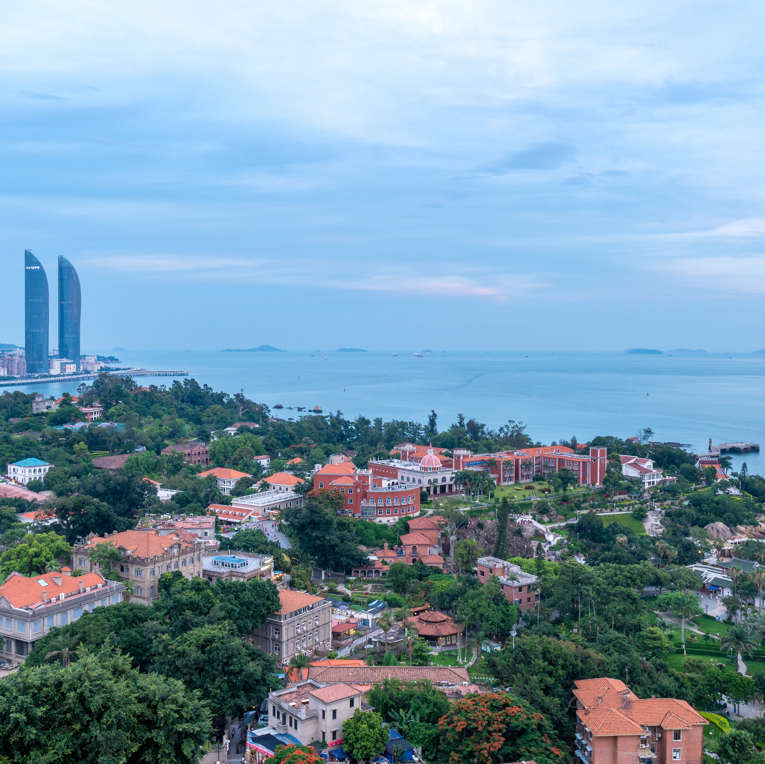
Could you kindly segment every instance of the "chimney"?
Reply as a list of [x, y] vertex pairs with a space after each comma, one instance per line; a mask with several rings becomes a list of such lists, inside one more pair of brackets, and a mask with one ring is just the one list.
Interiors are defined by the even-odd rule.
[[43, 591], [42, 595], [43, 597], [43, 602], [44, 604], [47, 603], [47, 591]]
[[82, 593], [83, 591], [83, 583], [81, 577], [80, 580], [78, 582], [79, 593]]
[[52, 578], [53, 582], [58, 586], [62, 586], [62, 578], [61, 574], [56, 574], [52, 576]]

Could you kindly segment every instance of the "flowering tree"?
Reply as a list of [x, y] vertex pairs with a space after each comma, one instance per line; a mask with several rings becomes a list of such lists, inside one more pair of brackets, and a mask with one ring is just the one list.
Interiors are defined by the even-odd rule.
[[470, 695], [451, 706], [448, 713], [439, 720], [439, 761], [450, 764], [498, 764], [510, 761], [534, 760], [538, 764], [561, 764], [565, 757], [564, 749], [559, 745], [552, 728], [546, 717], [534, 711], [523, 701], [509, 694], [492, 694]]
[[319, 764], [323, 761], [312, 747], [300, 745], [290, 745], [288, 746], [278, 746], [273, 756], [266, 759], [267, 764]]

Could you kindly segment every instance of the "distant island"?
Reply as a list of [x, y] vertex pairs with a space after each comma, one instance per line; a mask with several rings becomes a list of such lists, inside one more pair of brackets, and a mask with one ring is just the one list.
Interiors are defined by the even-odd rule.
[[254, 348], [244, 349], [225, 349], [220, 352], [223, 352], [287, 352], [277, 348], [270, 345], [262, 345]]
[[0, 350], [9, 350], [18, 349], [18, 346], [14, 345], [15, 344], [4, 343], [0, 343]]
[[420, 352], [427, 353], [433, 353], [436, 351], [428, 350], [424, 350]]
[[363, 353], [367, 352], [366, 350], [357, 348], [341, 348], [336, 351], [337, 352], [348, 353]]
[[640, 348], [636, 349], [630, 349], [626, 351], [629, 354], [641, 354], [660, 355], [664, 353], [657, 349], [651, 349]]
[[97, 355], [96, 357], [97, 361], [104, 363], [120, 363], [119, 357], [111, 356], [107, 356]]

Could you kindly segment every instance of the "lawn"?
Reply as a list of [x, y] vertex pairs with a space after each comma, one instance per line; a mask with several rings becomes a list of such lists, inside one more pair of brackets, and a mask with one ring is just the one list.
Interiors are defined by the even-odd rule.
[[601, 515], [605, 527], [616, 522], [618, 522], [632, 530], [635, 533], [639, 535], [646, 535], [645, 529], [642, 522], [633, 517], [632, 512], [614, 515]]
[[703, 615], [693, 619], [699, 629], [707, 633], [722, 636], [726, 635], [730, 626], [730, 625], [720, 621], [717, 621], [713, 616]]
[[471, 656], [469, 651], [462, 651], [463, 663], [458, 663], [457, 658], [457, 652], [456, 649], [431, 654], [431, 665], [438, 666], [461, 666], [469, 660]]

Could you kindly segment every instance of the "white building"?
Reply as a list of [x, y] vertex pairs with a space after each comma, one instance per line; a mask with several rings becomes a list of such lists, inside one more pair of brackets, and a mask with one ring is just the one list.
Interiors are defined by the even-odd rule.
[[61, 358], [51, 358], [49, 361], [49, 372], [51, 375], [72, 374], [77, 372], [77, 364], [69, 359]]
[[8, 476], [16, 482], [25, 485], [34, 480], [38, 480], [42, 481], [52, 465], [36, 458], [28, 458], [8, 465]]
[[633, 456], [620, 455], [623, 476], [630, 479], [639, 480], [643, 489], [648, 489], [662, 483], [664, 478], [662, 469], [655, 468], [652, 460]]

